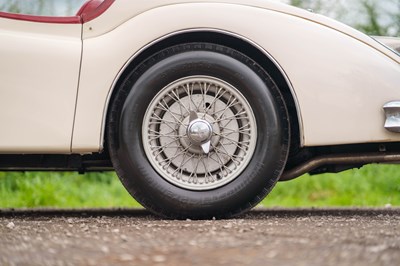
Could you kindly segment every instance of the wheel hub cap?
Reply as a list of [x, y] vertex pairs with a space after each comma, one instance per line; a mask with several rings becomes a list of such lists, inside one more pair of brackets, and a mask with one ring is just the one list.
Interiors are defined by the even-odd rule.
[[204, 120], [200, 119], [196, 119], [190, 123], [187, 130], [187, 134], [191, 142], [198, 145], [206, 142], [210, 140], [212, 135], [212, 128], [211, 124]]

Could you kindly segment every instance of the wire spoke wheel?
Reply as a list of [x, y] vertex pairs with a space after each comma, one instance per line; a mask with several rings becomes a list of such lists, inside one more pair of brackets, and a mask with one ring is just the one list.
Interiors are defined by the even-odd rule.
[[143, 128], [143, 143], [146, 154], [152, 165], [159, 174], [168, 181], [182, 188], [194, 190], [202, 190], [213, 189], [224, 185], [236, 178], [247, 165], [253, 154], [257, 137], [257, 129], [253, 112], [248, 102], [236, 88], [226, 82], [210, 76], [189, 76], [176, 81], [163, 88], [154, 99], [146, 111]]
[[190, 218], [233, 217], [256, 205], [266, 196], [276, 183], [285, 165], [288, 153], [289, 131], [287, 111], [281, 94], [268, 73], [249, 57], [228, 47], [210, 43], [189, 43], [176, 45], [156, 53], [131, 70], [112, 99], [112, 103], [108, 118], [108, 142], [111, 160], [122, 183], [136, 200], [149, 210], [164, 217], [183, 219]]

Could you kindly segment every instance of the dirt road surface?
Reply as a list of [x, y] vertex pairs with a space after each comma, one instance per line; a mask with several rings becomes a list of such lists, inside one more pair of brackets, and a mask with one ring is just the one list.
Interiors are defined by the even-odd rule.
[[388, 208], [386, 209], [345, 209], [333, 210], [311, 209], [262, 209], [254, 210], [239, 218], [230, 220], [177, 221], [160, 219], [143, 210], [85, 210], [81, 211], [49, 210], [19, 211], [0, 210], [0, 265], [157, 265], [275, 265], [329, 265], [387, 265], [400, 266], [400, 208]]

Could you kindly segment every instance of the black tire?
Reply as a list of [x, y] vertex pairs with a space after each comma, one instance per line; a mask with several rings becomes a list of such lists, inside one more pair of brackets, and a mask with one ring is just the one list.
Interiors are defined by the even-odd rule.
[[[125, 79], [113, 98], [109, 112], [107, 127], [107, 136], [110, 154], [114, 167], [123, 185], [138, 202], [154, 213], [169, 218], [225, 218], [237, 215], [255, 206], [271, 191], [282, 173], [288, 156], [289, 136], [289, 124], [287, 110], [279, 90], [267, 72], [245, 55], [227, 47], [206, 43], [190, 43], [172, 47], [155, 54], [135, 68]], [[146, 155], [142, 139], [142, 126], [147, 107], [161, 89], [180, 78], [194, 75], [205, 75], [212, 76], [235, 86], [247, 100], [254, 112], [257, 125], [257, 139], [253, 156], [245, 169], [232, 181], [215, 189], [196, 191], [179, 187], [166, 180], [153, 168]]]

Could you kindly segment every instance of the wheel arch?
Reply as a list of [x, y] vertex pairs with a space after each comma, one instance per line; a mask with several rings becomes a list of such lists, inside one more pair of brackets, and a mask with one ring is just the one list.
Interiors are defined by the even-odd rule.
[[105, 107], [105, 112], [103, 122], [101, 140], [105, 148], [106, 137], [105, 130], [111, 103], [115, 94], [125, 78], [131, 71], [143, 61], [153, 54], [159, 51], [175, 45], [193, 42], [208, 42], [226, 46], [236, 50], [244, 54], [252, 59], [268, 72], [277, 85], [282, 95], [287, 106], [290, 120], [290, 128], [291, 140], [290, 149], [297, 149], [303, 146], [304, 141], [303, 132], [303, 127], [300, 108], [294, 89], [289, 79], [284, 70], [274, 58], [274, 57], [260, 46], [248, 39], [233, 33], [214, 29], [192, 29], [169, 34], [156, 40], [144, 47], [131, 57], [119, 73], [113, 84], [107, 99]]

